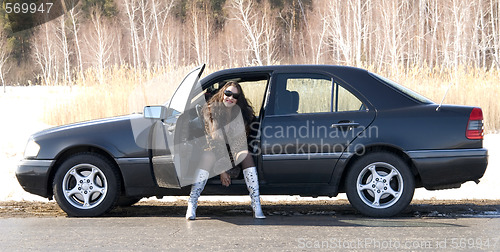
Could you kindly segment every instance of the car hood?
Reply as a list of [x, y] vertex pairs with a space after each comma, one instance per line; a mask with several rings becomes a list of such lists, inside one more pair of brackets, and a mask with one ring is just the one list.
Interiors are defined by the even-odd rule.
[[143, 118], [141, 114], [133, 114], [129, 115], [114, 117], [82, 122], [50, 128], [34, 134], [30, 137], [41, 147], [37, 159], [53, 159], [58, 155], [67, 150], [87, 146], [100, 149], [106, 152], [111, 156], [116, 158], [125, 157], [143, 157], [147, 156], [147, 148], [148, 138], [151, 122]]
[[135, 120], [143, 117], [141, 114], [130, 114], [132, 115], [127, 115], [100, 119], [81, 122], [49, 128], [36, 133], [31, 136], [35, 138], [45, 135], [55, 134], [60, 133], [77, 130], [83, 127], [102, 126], [111, 126], [121, 124], [125, 122], [129, 123], [131, 120]]

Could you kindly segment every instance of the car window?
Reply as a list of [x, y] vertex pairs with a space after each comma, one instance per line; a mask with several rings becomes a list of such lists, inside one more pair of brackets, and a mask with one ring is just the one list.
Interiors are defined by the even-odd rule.
[[260, 80], [258, 81], [254, 81], [240, 82], [240, 84], [247, 99], [250, 103], [257, 116], [262, 107], [267, 85], [267, 80]]
[[338, 112], [353, 111], [360, 110], [364, 108], [363, 103], [355, 96], [350, 92], [341, 86], [337, 84], [335, 84], [335, 92], [333, 93], [338, 93], [334, 96], [335, 104], [335, 111]]
[[224, 86], [226, 82], [231, 81], [235, 81], [239, 83], [249, 103], [252, 107], [254, 111], [256, 116], [259, 116], [260, 111], [263, 105], [265, 95], [269, 77], [268, 75], [264, 75], [260, 76], [243, 76], [240, 78], [230, 78], [219, 81], [212, 84], [205, 89], [204, 94], [207, 101]]
[[276, 85], [274, 111], [274, 115], [300, 114], [334, 112], [355, 111], [365, 109], [360, 99], [359, 99], [349, 91], [337, 83], [331, 78], [327, 76], [315, 74], [284, 74], [277, 76]]
[[307, 75], [292, 74], [288, 75], [281, 75], [277, 77], [277, 81], [275, 97], [275, 104], [274, 111], [276, 115], [295, 114], [313, 113], [330, 112], [332, 105], [332, 79], [328, 77], [320, 75]]
[[408, 96], [422, 103], [425, 103], [430, 104], [434, 102], [431, 100], [415, 92], [410, 89], [403, 86], [389, 79], [374, 73], [368, 73], [376, 79], [395, 89]]

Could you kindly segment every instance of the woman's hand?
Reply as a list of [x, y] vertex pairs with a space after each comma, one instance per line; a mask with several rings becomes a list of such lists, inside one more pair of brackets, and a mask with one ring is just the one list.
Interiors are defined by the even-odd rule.
[[220, 174], [220, 178], [222, 185], [226, 186], [227, 188], [231, 183], [231, 179], [228, 173], [224, 172]]

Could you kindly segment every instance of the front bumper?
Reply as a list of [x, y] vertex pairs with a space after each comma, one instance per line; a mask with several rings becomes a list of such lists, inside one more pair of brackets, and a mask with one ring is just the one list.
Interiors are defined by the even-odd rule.
[[30, 193], [44, 197], [50, 197], [51, 193], [48, 184], [50, 166], [51, 168], [55, 160], [27, 160], [25, 159], [20, 162], [16, 171], [16, 176], [20, 184], [24, 190]]
[[408, 151], [407, 154], [412, 160], [420, 176], [423, 186], [428, 189], [456, 184], [461, 184], [470, 181], [475, 181], [479, 179], [484, 175], [488, 162], [488, 153], [487, 149], [455, 149], [453, 150], [434, 150]]

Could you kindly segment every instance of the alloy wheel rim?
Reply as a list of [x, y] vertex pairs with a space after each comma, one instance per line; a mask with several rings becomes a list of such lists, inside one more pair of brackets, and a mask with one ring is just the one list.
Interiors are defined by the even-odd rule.
[[89, 164], [78, 164], [68, 170], [63, 179], [62, 184], [63, 193], [65, 198], [73, 207], [84, 210], [91, 209], [99, 205], [106, 197], [108, 189], [108, 185], [106, 177], [102, 171], [96, 166]]
[[401, 174], [393, 165], [383, 162], [376, 162], [368, 165], [360, 172], [357, 178], [357, 192], [361, 199], [367, 206], [378, 209], [383, 209], [388, 208], [397, 203], [401, 197], [403, 192], [404, 182]]

